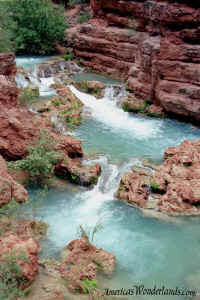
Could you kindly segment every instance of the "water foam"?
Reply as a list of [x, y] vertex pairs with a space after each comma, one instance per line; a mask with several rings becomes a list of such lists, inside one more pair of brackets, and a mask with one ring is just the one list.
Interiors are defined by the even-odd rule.
[[139, 139], [144, 139], [153, 136], [157, 135], [160, 131], [162, 124], [162, 120], [153, 120], [145, 118], [139, 118], [132, 116], [128, 113], [123, 111], [119, 106], [118, 108], [116, 101], [109, 95], [112, 95], [112, 91], [113, 87], [109, 87], [103, 99], [98, 100], [93, 96], [79, 91], [73, 86], [71, 84], [70, 88], [73, 93], [84, 103], [84, 105], [91, 109], [91, 113], [93, 118], [105, 124], [110, 127], [114, 130], [126, 131], [129, 135], [133, 135]]

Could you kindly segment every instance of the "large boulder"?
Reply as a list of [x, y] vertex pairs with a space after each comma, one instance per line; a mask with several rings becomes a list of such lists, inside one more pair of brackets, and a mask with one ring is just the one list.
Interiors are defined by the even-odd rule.
[[61, 268], [61, 272], [62, 276], [68, 283], [68, 288], [73, 291], [83, 292], [85, 280], [90, 281], [96, 282], [97, 272], [99, 271], [106, 275], [111, 275], [115, 268], [116, 260], [115, 255], [108, 252], [102, 249], [98, 249], [93, 245], [89, 242], [87, 238], [79, 238], [81, 239], [74, 240], [67, 245], [62, 252], [61, 256], [63, 264]]

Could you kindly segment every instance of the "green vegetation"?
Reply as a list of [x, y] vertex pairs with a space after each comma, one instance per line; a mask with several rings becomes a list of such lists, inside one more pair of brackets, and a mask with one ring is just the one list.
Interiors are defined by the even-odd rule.
[[22, 274], [22, 270], [17, 261], [19, 260], [25, 262], [29, 261], [28, 260], [25, 254], [21, 254], [16, 256], [17, 255], [11, 254], [7, 255], [0, 264], [0, 300], [15, 300], [22, 296], [26, 295], [29, 289], [22, 290], [21, 288], [23, 288], [25, 282], [23, 282], [23, 278], [21, 278]]
[[0, 209], [0, 216], [5, 215], [10, 219], [11, 218], [14, 216], [20, 216], [21, 212], [21, 206], [23, 205], [17, 202], [12, 198], [10, 202], [7, 204], [3, 205]]
[[78, 236], [81, 237], [87, 238], [90, 243], [92, 243], [94, 240], [95, 235], [103, 229], [103, 227], [101, 219], [100, 218], [94, 226], [87, 226], [79, 225], [78, 230]]
[[56, 43], [62, 43], [64, 39], [64, 32], [67, 27], [65, 19], [63, 7], [59, 6], [54, 7], [54, 6], [50, 0], [11, 0], [5, 0], [0, 8], [3, 7], [4, 12], [0, 13], [5, 15], [0, 21], [0, 27], [3, 32], [3, 41], [9, 40], [9, 43], [14, 50], [18, 53], [38, 54], [42, 55], [55, 52]]
[[28, 148], [28, 152], [29, 152], [28, 156], [26, 157], [22, 160], [20, 160], [15, 163], [17, 169], [18, 168], [27, 171], [29, 176], [29, 183], [31, 184], [35, 184], [44, 185], [53, 176], [56, 163], [61, 159], [61, 155], [60, 154], [55, 152], [54, 149], [54, 143], [46, 131], [42, 131], [40, 135], [40, 138], [36, 145]]
[[21, 88], [20, 90], [19, 99], [18, 97], [20, 104], [25, 106], [33, 104], [35, 101], [36, 103], [36, 101], [39, 96], [39, 90], [36, 88]]
[[58, 113], [61, 115], [68, 114], [72, 114], [72, 109], [67, 109], [69, 110], [63, 110]]
[[73, 53], [70, 51], [68, 51], [66, 55], [62, 57], [67, 61], [68, 60], [72, 60], [74, 57]]
[[85, 295], [86, 294], [93, 292], [94, 289], [97, 288], [98, 284], [97, 280], [93, 279], [84, 278], [82, 281], [82, 291]]
[[154, 183], [151, 183], [151, 187], [152, 191], [156, 192], [161, 190], [160, 186], [156, 183], [152, 182]]
[[126, 112], [131, 112], [132, 111], [129, 105], [125, 103], [122, 104], [122, 109]]
[[11, 41], [12, 39], [12, 31], [15, 25], [15, 23], [9, 17], [9, 15], [7, 1], [0, 1], [0, 52], [8, 52], [14, 49]]
[[97, 96], [101, 95], [101, 89], [97, 87], [94, 87], [90, 86], [88, 82], [86, 81], [79, 81], [81, 82], [76, 82], [74, 83], [76, 88], [79, 89], [84, 92], [90, 94], [94, 95], [95, 97], [99, 97]]
[[59, 98], [54, 98], [52, 101], [53, 106], [56, 107], [61, 106], [59, 105], [63, 104], [62, 100]]
[[87, 12], [85, 12], [79, 17], [77, 21], [79, 22], [77, 23], [81, 23], [80, 24], [85, 22], [90, 19], [90, 15], [89, 12], [85, 11]]
[[161, 114], [148, 112], [148, 116], [158, 118], [164, 118], [164, 114]]
[[89, 0], [68, 0], [68, 5], [69, 7], [73, 7], [77, 4], [84, 3], [89, 3]]

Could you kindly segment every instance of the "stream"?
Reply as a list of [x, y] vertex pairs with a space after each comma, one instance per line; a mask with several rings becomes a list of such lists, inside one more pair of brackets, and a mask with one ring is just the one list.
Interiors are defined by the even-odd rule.
[[[200, 138], [200, 130], [191, 125], [168, 119], [155, 119], [127, 113], [117, 106], [113, 86], [107, 88], [103, 99], [97, 100], [92, 96], [78, 91], [73, 85], [69, 87], [84, 104], [89, 115], [76, 130], [70, 134], [82, 140], [84, 152], [90, 157], [85, 163], [99, 162], [102, 167], [102, 174], [97, 185], [91, 190], [69, 184], [61, 188], [51, 188], [38, 211], [38, 218], [43, 220], [50, 225], [46, 241], [44, 243], [42, 257], [58, 257], [60, 250], [76, 237], [78, 225], [94, 225], [100, 219], [104, 228], [96, 234], [94, 242], [96, 246], [102, 248], [115, 254], [117, 258], [117, 266], [116, 271], [111, 278], [101, 278], [101, 285], [105, 288], [115, 289], [130, 288], [136, 284], [142, 284], [149, 288], [153, 286], [171, 288], [198, 289], [200, 280], [200, 217], [184, 217], [176, 218], [168, 217], [161, 219], [147, 217], [139, 210], [117, 200], [114, 195], [119, 184], [121, 176], [134, 165], [142, 166], [142, 159], [147, 158], [156, 163], [161, 162], [165, 148], [180, 144], [184, 139], [195, 140]], [[31, 69], [33, 76], [36, 66], [49, 58], [47, 57], [41, 58], [33, 57], [18, 57], [17, 64]], [[41, 95], [49, 96], [55, 92], [48, 88], [53, 80], [51, 77], [40, 81], [36, 78], [35, 84], [42, 81]], [[192, 299], [187, 296], [157, 296], [156, 299]], [[155, 299], [155, 296], [139, 297], [130, 296], [130, 299]], [[29, 189], [32, 198], [38, 189]], [[18, 86], [23, 85], [22, 79], [18, 78], [17, 82]], [[88, 78], [83, 73], [81, 78]]]

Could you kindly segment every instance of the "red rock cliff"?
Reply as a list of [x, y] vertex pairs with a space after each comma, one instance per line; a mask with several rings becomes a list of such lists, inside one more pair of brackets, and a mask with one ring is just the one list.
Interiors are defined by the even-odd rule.
[[133, 91], [136, 96], [145, 100], [159, 104], [168, 112], [184, 116], [196, 121], [200, 120], [200, 63], [200, 5], [195, 2], [186, 0], [96, 0], [91, 0], [91, 7], [93, 11], [93, 18], [88, 22], [69, 30], [68, 37], [74, 47], [76, 54], [80, 56], [84, 64], [99, 71], [103, 71], [110, 75], [128, 80], [128, 86]]

